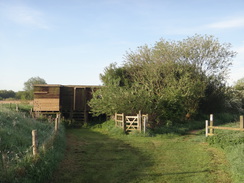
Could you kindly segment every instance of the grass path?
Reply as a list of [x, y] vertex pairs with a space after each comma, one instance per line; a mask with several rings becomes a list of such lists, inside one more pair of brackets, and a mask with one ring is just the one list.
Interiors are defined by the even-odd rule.
[[132, 183], [137, 182], [153, 183], [176, 182], [204, 182], [224, 183], [231, 182], [228, 172], [228, 165], [222, 152], [203, 143], [192, 140], [190, 136], [169, 138], [157, 137], [144, 137], [122, 136], [113, 136], [86, 129], [73, 129], [67, 131], [67, 147], [65, 157], [54, 174], [53, 178], [49, 183], [63, 183], [67, 182], [72, 183], [111, 183], [128, 182]]

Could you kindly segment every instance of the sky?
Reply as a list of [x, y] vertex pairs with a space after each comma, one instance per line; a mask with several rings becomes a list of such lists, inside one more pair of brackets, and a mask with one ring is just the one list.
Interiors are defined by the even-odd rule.
[[162, 38], [171, 41], [183, 40], [196, 34], [203, 35], [212, 35], [219, 40], [220, 43], [229, 43], [233, 46], [231, 49], [237, 52], [237, 56], [233, 60], [233, 64], [228, 82], [232, 84], [236, 81], [244, 76], [244, 0], [88, 0], [0, 0], [0, 90], [11, 90], [18, 91], [23, 90], [24, 82], [33, 77], [41, 77], [49, 84], [78, 85], [102, 85], [99, 76], [109, 64], [116, 62], [119, 66], [124, 63], [124, 57], [127, 51], [134, 51], [140, 46], [147, 45], [152, 46]]

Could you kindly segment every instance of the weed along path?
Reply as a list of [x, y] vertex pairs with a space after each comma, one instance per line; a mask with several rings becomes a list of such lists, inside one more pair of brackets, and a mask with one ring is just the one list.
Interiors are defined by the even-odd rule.
[[224, 155], [222, 152], [203, 143], [192, 140], [190, 136], [180, 137], [171, 137], [167, 136], [153, 137], [137, 137], [128, 135], [114, 136], [103, 133], [95, 130], [83, 129], [72, 129], [67, 131], [67, 147], [64, 160], [60, 164], [58, 169], [56, 170], [50, 183], [63, 183], [67, 182], [72, 183], [121, 183], [128, 182], [132, 183], [137, 182], [151, 183], [182, 182], [215, 182], [223, 183], [231, 182], [228, 167], [229, 167]]

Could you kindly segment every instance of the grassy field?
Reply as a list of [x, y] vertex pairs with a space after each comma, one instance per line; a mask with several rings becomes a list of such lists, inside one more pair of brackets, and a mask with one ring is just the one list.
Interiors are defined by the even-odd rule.
[[132, 183], [137, 182], [142, 182], [146, 183], [150, 182], [154, 183], [173, 182], [171, 183], [180, 182], [231, 182], [229, 171], [229, 165], [223, 152], [222, 151], [210, 146], [203, 142], [204, 135], [191, 135], [179, 136], [172, 134], [156, 136], [157, 137], [143, 137], [139, 135], [122, 135], [120, 132], [114, 135], [102, 128], [94, 128], [92, 129], [71, 129], [67, 130], [67, 146], [65, 158], [54, 174], [51, 183], [70, 182], [74, 183], [87, 182], [104, 182], [109, 183], [128, 182]]

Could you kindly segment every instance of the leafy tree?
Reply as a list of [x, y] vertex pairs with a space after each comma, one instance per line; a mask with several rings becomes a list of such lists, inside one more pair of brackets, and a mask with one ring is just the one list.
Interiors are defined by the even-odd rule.
[[230, 44], [221, 44], [211, 36], [204, 36], [196, 35], [177, 42], [174, 41], [170, 42], [162, 39], [152, 47], [145, 45], [140, 47], [135, 51], [126, 52], [125, 61], [121, 67], [117, 67], [115, 63], [106, 68], [104, 74], [101, 74], [101, 79], [106, 86], [93, 95], [99, 95], [100, 97], [92, 99], [90, 104], [95, 115], [104, 113], [111, 114], [118, 112], [122, 112], [126, 113], [141, 110], [146, 113], [149, 113], [155, 124], [161, 124], [168, 120], [176, 121], [183, 120], [186, 114], [193, 115], [198, 111], [200, 100], [202, 103], [207, 102], [202, 100], [208, 93], [207, 89], [211, 88], [217, 95], [223, 94], [222, 86], [225, 86], [225, 82], [232, 59], [236, 53], [230, 50]]
[[38, 84], [47, 84], [45, 80], [39, 77], [33, 77], [29, 79], [27, 79], [29, 80], [24, 83], [24, 93], [22, 93], [22, 97], [20, 98], [25, 99], [32, 100], [34, 96], [33, 95], [33, 85]]

